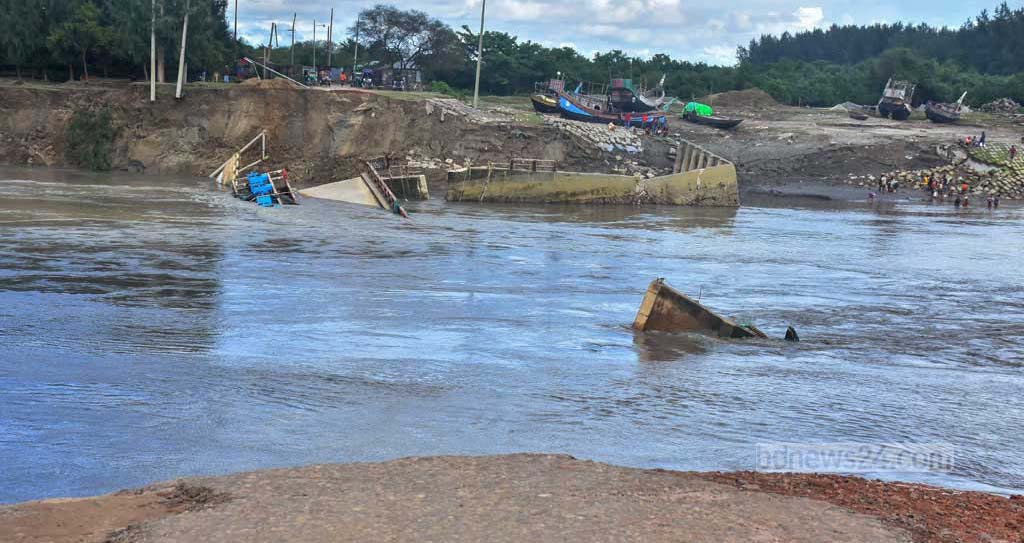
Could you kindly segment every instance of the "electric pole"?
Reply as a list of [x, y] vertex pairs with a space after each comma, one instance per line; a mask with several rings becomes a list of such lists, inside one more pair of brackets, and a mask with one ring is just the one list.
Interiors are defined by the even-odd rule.
[[329, 72], [331, 68], [331, 63], [333, 44], [332, 37], [333, 39], [333, 18], [334, 10], [332, 7], [330, 18], [330, 24], [328, 28], [328, 38], [327, 55], [328, 61], [327, 63], [328, 69]]
[[264, 66], [264, 79], [268, 79], [269, 75], [267, 69], [270, 64], [272, 48], [277, 31], [276, 23], [272, 22], [267, 44], [264, 50], [263, 62]]
[[357, 19], [355, 25], [356, 32], [355, 36], [355, 40], [353, 61], [352, 80], [354, 85], [356, 74], [358, 53], [359, 43], [359, 17], [357, 14]]
[[478, 46], [478, 55], [474, 90], [473, 107], [476, 108], [478, 104], [481, 68], [483, 39], [484, 33], [484, 19], [486, 0], [482, 0], [480, 32]]
[[238, 58], [238, 23], [238, 0], [235, 0], [234, 7], [234, 33], [235, 57], [234, 61], [237, 62]]
[[294, 63], [294, 51], [296, 23], [296, 19], [297, 13], [293, 13], [293, 22], [290, 30], [291, 36], [291, 43], [290, 66], [290, 75], [295, 78]]
[[182, 91], [183, 81], [186, 76], [185, 69], [185, 57], [190, 4], [190, 0], [186, 0], [186, 5], [185, 10], [179, 61], [178, 70], [178, 74], [175, 97], [176, 99], [180, 99]]
[[151, 5], [151, 57], [150, 80], [150, 101], [155, 103], [156, 97], [156, 50], [155, 27], [156, 18], [155, 11], [155, 0], [152, 0]]

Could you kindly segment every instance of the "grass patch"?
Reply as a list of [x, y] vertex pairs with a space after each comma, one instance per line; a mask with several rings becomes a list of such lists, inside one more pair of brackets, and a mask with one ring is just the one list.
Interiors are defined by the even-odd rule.
[[[501, 107], [529, 112], [534, 111], [532, 104], [528, 96], [479, 96], [479, 105], [482, 107]], [[470, 104], [472, 103], [472, 96], [468, 96], [464, 101]]]
[[449, 97], [442, 94], [432, 92], [420, 91], [406, 91], [382, 90], [374, 89], [373, 92], [386, 97], [399, 100], [409, 100], [409, 101], [426, 99], [431, 98], [447, 98]]

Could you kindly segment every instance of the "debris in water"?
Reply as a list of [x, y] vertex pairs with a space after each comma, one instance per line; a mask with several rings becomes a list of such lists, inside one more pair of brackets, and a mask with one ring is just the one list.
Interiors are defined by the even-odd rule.
[[698, 302], [665, 284], [663, 278], [658, 278], [651, 283], [642, 301], [633, 326], [637, 330], [642, 331], [657, 330], [674, 332], [685, 331], [694, 331], [706, 333], [724, 338], [748, 338], [753, 337], [766, 338], [765, 334], [752, 325], [741, 325], [731, 319], [718, 315]]

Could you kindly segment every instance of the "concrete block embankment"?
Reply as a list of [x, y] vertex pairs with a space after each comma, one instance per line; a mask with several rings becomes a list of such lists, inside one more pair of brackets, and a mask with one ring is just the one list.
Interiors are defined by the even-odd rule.
[[600, 204], [654, 204], [696, 206], [738, 207], [739, 203], [737, 179], [734, 165], [689, 143], [683, 143], [678, 150], [675, 170], [672, 174], [650, 178], [624, 175], [558, 171], [537, 171], [527, 168], [485, 166], [468, 168], [449, 172], [446, 199], [450, 201], [469, 202]]

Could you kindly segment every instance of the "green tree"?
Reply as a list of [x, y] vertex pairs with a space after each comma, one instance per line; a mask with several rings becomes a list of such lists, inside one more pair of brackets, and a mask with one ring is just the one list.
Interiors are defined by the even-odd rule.
[[423, 59], [446, 47], [453, 38], [451, 29], [438, 20], [430, 17], [426, 13], [415, 10], [401, 10], [393, 6], [378, 4], [372, 8], [360, 11], [355, 24], [349, 31], [355, 36], [357, 25], [360, 45], [381, 61], [390, 64], [397, 64], [403, 69], [415, 66]]
[[14, 64], [17, 76], [20, 80], [22, 76], [21, 67], [30, 63], [46, 45], [45, 30], [46, 3], [41, 0], [0, 0], [0, 13], [4, 13], [7, 20], [18, 23], [3, 25], [5, 30], [0, 33], [0, 47], [5, 53], [6, 61]]
[[61, 58], [68, 62], [70, 71], [71, 58], [80, 57], [83, 70], [83, 79], [89, 79], [87, 56], [94, 50], [105, 47], [113, 40], [110, 28], [102, 25], [100, 19], [100, 10], [92, 2], [81, 0], [74, 7], [69, 18], [52, 29], [47, 39], [48, 46]]

